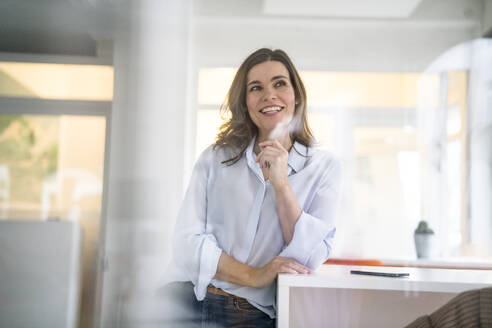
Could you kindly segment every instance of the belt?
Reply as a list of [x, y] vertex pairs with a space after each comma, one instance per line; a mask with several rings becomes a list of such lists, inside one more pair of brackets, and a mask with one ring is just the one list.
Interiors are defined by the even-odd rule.
[[235, 295], [233, 295], [228, 293], [221, 289], [211, 285], [210, 284], [207, 288], [207, 292], [218, 295], [220, 295], [230, 297]]

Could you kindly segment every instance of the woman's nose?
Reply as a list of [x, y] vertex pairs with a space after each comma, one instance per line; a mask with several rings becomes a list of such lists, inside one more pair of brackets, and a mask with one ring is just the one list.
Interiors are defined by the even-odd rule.
[[264, 100], [275, 99], [276, 99], [276, 93], [274, 89], [270, 88], [265, 88], [264, 96]]

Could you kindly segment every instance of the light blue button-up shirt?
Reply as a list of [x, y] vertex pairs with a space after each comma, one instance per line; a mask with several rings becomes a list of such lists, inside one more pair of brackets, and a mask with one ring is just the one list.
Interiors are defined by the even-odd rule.
[[245, 298], [253, 305], [274, 318], [276, 310], [275, 293], [276, 283], [264, 288], [252, 288], [214, 279], [220, 255], [224, 252], [241, 262], [257, 268], [264, 266], [277, 256], [290, 257], [314, 270], [327, 259], [332, 249], [332, 241], [335, 234], [335, 213], [340, 191], [341, 170], [339, 162], [324, 151], [305, 147], [296, 141], [290, 151], [288, 161], [288, 175], [291, 186], [302, 209], [302, 213], [295, 226], [293, 238], [289, 244], [285, 244], [276, 208], [275, 192], [269, 181], [265, 181], [260, 167], [253, 152], [254, 140], [252, 141], [239, 161], [230, 166], [220, 163], [234, 155], [226, 149], [209, 147], [202, 153], [195, 166], [176, 224], [173, 246], [173, 262], [170, 267], [171, 272], [165, 281], [192, 281], [197, 300], [204, 299], [208, 285], [211, 284], [229, 293]]

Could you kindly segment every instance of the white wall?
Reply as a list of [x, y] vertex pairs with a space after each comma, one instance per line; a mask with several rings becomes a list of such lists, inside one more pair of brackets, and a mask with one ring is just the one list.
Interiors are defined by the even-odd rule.
[[482, 26], [482, 34], [487, 32], [491, 32], [492, 30], [492, 0], [483, 0], [483, 5]]
[[479, 28], [478, 23], [469, 22], [457, 23], [453, 22], [415, 21], [404, 22], [392, 21], [367, 21], [359, 20], [351, 21], [315, 20], [284, 18], [255, 18], [245, 17], [225, 18], [197, 17], [194, 22], [195, 61], [198, 65], [211, 66], [237, 65], [252, 51], [263, 46], [285, 49], [291, 56], [300, 69], [311, 69], [345, 71], [374, 71], [421, 72], [439, 55], [455, 45], [474, 38]]

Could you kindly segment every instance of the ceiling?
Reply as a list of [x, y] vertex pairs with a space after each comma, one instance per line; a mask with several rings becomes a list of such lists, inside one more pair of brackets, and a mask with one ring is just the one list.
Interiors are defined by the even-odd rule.
[[115, 16], [113, 9], [102, 2], [95, 4], [90, 1], [62, 0], [0, 0], [0, 52], [7, 52], [41, 54], [71, 55], [86, 56], [96, 56], [97, 48], [97, 41], [111, 37], [108, 31], [112, 30]]
[[[130, 8], [138, 6], [138, 0], [0, 0], [0, 52], [96, 56], [101, 41], [113, 39], [117, 24], [124, 24]], [[253, 17], [267, 20], [271, 17], [292, 18], [295, 25], [295, 18], [324, 20], [335, 19], [365, 19], [369, 20], [386, 19], [438, 21], [480, 21], [483, 2], [487, 0], [343, 0], [223, 0], [193, 0], [193, 16], [211, 19], [215, 17]]]

